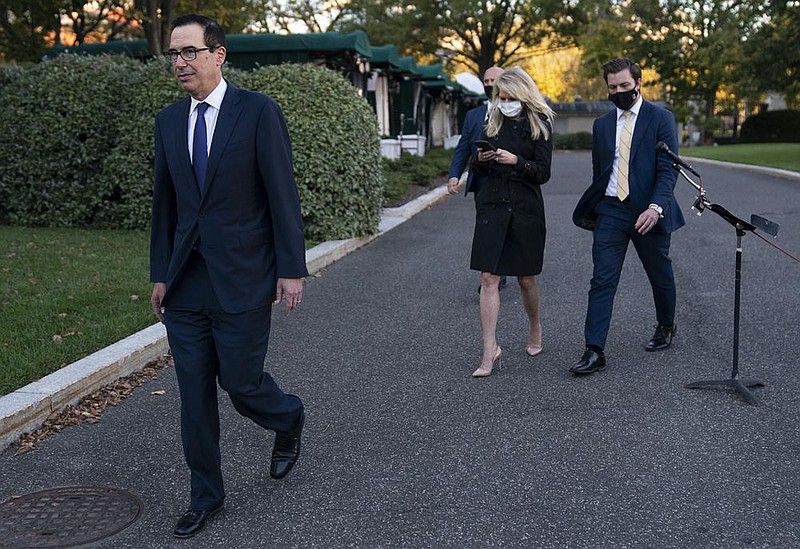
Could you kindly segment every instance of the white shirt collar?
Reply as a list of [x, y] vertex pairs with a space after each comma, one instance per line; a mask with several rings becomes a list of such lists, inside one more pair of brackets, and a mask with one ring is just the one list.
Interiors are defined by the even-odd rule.
[[[637, 118], [643, 102], [642, 96], [640, 92], [635, 103], [629, 110], [634, 115], [634, 119]], [[618, 120], [623, 117], [623, 113], [626, 112], [616, 107], [617, 115]]]
[[[210, 94], [202, 101], [208, 104], [219, 111], [227, 89], [227, 83], [225, 79], [221, 77], [220, 82]], [[191, 98], [191, 104], [190, 113], [193, 113], [196, 107], [201, 101], [196, 100], [195, 98]]]

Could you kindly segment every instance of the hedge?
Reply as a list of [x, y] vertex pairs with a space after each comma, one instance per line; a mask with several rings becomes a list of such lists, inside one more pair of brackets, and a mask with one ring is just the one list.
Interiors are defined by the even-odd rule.
[[592, 149], [592, 133], [585, 131], [567, 134], [563, 134], [553, 133], [553, 145], [554, 149], [566, 150], [585, 149]]
[[[87, 56], [64, 55], [28, 68], [0, 71], [0, 100], [5, 107], [0, 112], [0, 151], [0, 224], [142, 229], [148, 226], [152, 180], [154, 114], [183, 95], [162, 59], [143, 63], [119, 56]], [[337, 73], [310, 65], [267, 67], [249, 73], [225, 68], [225, 76], [237, 86], [269, 93], [284, 109], [292, 140], [296, 174], [308, 239], [314, 241], [349, 238], [374, 232], [378, 224], [384, 180], [381, 170], [377, 122], [367, 102], [356, 95], [356, 90]]]
[[765, 112], [748, 117], [742, 125], [739, 139], [739, 143], [793, 143], [800, 142], [800, 111], [792, 110], [777, 110]]
[[308, 64], [286, 64], [264, 67], [242, 74], [242, 87], [265, 92], [276, 100], [284, 109], [293, 146], [293, 156], [307, 238], [313, 241], [348, 238], [374, 233], [378, 226], [384, 186], [380, 150], [380, 140], [376, 116], [367, 102], [358, 96], [355, 87], [331, 71]]

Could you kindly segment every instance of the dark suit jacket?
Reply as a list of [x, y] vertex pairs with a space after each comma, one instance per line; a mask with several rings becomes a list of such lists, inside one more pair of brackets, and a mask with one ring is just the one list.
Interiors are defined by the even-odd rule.
[[[460, 178], [470, 159], [474, 157], [476, 153], [475, 141], [480, 139], [483, 131], [484, 122], [487, 114], [488, 106], [485, 104], [468, 111], [465, 117], [460, 139], [455, 149], [452, 160], [448, 177]], [[472, 192], [477, 193], [481, 187], [485, 177], [474, 174], [473, 170], [469, 170], [465, 193]]]
[[156, 117], [153, 203], [151, 229], [151, 282], [166, 282], [167, 289], [163, 303], [168, 306], [170, 291], [176, 283], [198, 238], [216, 296], [226, 312], [235, 313], [266, 306], [275, 299], [277, 278], [300, 278], [307, 275], [303, 229], [298, 192], [292, 171], [291, 146], [282, 110], [272, 99], [262, 94], [241, 90], [228, 83], [213, 135], [206, 174], [205, 191], [201, 197], [195, 178], [188, 150], [188, 124], [191, 101], [188, 97], [162, 110]]
[[[659, 141], [666, 143], [674, 152], [678, 148], [674, 116], [669, 112], [644, 100], [635, 124], [631, 152], [629, 178], [631, 204], [637, 215], [642, 212], [653, 202], [663, 208], [663, 217], [653, 230], [671, 233], [685, 224], [684, 219], [674, 195], [677, 173], [672, 167], [672, 162], [667, 156], [657, 154], [656, 147]], [[590, 230], [594, 229], [597, 215], [595, 209], [604, 196], [612, 170], [615, 153], [617, 114], [615, 109], [594, 121], [592, 158], [593, 166], [593, 179], [591, 185], [580, 199], [573, 213], [573, 222], [579, 227]]]

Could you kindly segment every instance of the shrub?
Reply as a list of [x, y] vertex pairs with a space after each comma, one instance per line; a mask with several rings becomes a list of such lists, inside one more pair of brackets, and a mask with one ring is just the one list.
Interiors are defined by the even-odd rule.
[[560, 134], [554, 133], [553, 138], [553, 145], [554, 149], [564, 149], [568, 150], [583, 149], [592, 149], [592, 133], [590, 132], [583, 131], [569, 134]]
[[800, 142], [800, 111], [792, 110], [769, 111], [748, 117], [742, 125], [739, 139], [739, 143], [773, 143], [777, 142], [790, 143]]
[[152, 191], [152, 170], [154, 158], [154, 137], [153, 133], [155, 113], [185, 95], [162, 60], [158, 59], [137, 66], [125, 92], [124, 99], [119, 105], [116, 145], [104, 159], [96, 186], [96, 190], [102, 206], [92, 221], [93, 226], [107, 228], [142, 229], [149, 225]]
[[118, 113], [125, 99], [130, 80], [139, 67], [139, 62], [127, 58], [62, 56], [54, 60], [36, 65], [16, 76], [13, 85], [3, 86], [0, 96], [4, 108], [0, 110], [0, 148], [3, 152], [0, 162], [0, 221], [16, 224], [47, 226], [91, 226], [102, 202], [97, 183], [105, 158], [115, 147], [121, 118]]
[[393, 204], [407, 193], [411, 185], [416, 185], [428, 187], [433, 185], [437, 179], [447, 175], [452, 157], [453, 151], [440, 148], [432, 148], [422, 157], [403, 152], [398, 160], [383, 159], [383, 171], [386, 182], [384, 190], [384, 204]]
[[13, 85], [16, 80], [23, 72], [23, 67], [16, 64], [8, 64], [0, 63], [0, 90], [7, 86]]
[[284, 110], [292, 142], [295, 173], [300, 193], [307, 238], [312, 241], [349, 238], [373, 233], [378, 225], [385, 181], [381, 170], [380, 143], [376, 116], [367, 102], [359, 97], [352, 85], [332, 71], [309, 64], [299, 65], [286, 65], [264, 67], [242, 74], [242, 87], [265, 93], [275, 99]]
[[[145, 63], [118, 56], [86, 56], [65, 55], [20, 71], [0, 70], [0, 81], [10, 83], [1, 87], [0, 147], [0, 223], [24, 225], [144, 229], [149, 223], [152, 182], [154, 114], [184, 95], [161, 59]], [[310, 65], [286, 65], [279, 67], [268, 67], [249, 73], [225, 67], [225, 75], [234, 85], [270, 94], [284, 109], [293, 143], [294, 161], [307, 237], [311, 241], [348, 238], [373, 232], [377, 228], [383, 188], [377, 121], [370, 107], [339, 74]]]

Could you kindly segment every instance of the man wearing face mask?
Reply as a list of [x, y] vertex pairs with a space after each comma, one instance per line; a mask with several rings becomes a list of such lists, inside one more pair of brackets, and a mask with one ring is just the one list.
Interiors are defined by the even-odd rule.
[[641, 96], [642, 72], [640, 67], [627, 57], [608, 61], [602, 68], [610, 99], [616, 108], [595, 121], [593, 129], [593, 182], [578, 202], [573, 215], [573, 222], [579, 227], [593, 231], [593, 268], [584, 333], [586, 348], [581, 358], [570, 370], [574, 375], [584, 375], [604, 370], [607, 365], [604, 351], [612, 313], [613, 303], [629, 241], [633, 243], [651, 285], [655, 304], [657, 324], [653, 336], [645, 346], [646, 351], [657, 351], [669, 348], [676, 331], [675, 321], [676, 291], [669, 253], [671, 234], [686, 223], [674, 196], [677, 175], [669, 158], [657, 154], [656, 145], [661, 140], [673, 151], [678, 147], [674, 117], [670, 112], [644, 100]]
[[[448, 189], [449, 194], [456, 194], [460, 178], [470, 159], [476, 152], [475, 141], [481, 138], [481, 134], [488, 119], [492, 98], [494, 82], [504, 71], [501, 67], [493, 66], [485, 71], [483, 79], [485, 93], [488, 99], [486, 103], [467, 112], [464, 122], [460, 139], [454, 151], [449, 172]], [[465, 194], [472, 192], [476, 196], [483, 182], [483, 177], [475, 177], [474, 171], [470, 170], [465, 189]]]

